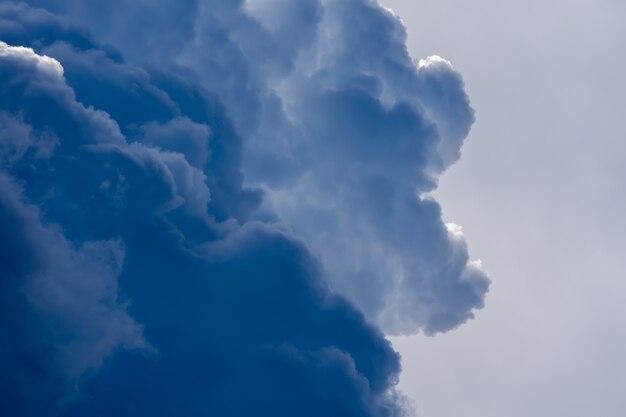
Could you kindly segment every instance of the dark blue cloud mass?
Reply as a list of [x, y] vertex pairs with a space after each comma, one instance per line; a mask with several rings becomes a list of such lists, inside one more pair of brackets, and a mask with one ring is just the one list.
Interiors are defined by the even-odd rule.
[[0, 3], [0, 323], [0, 415], [13, 416], [309, 416], [403, 416], [410, 411], [395, 388], [400, 370], [399, 358], [379, 328], [389, 333], [442, 332], [464, 323], [481, 306], [490, 281], [478, 263], [471, 261], [459, 226], [443, 224], [440, 207], [427, 193], [435, 188], [438, 175], [456, 160], [474, 117], [460, 77], [444, 59], [433, 57], [415, 64], [406, 53], [404, 28], [392, 14], [370, 0], [130, 1], [38, 1]]

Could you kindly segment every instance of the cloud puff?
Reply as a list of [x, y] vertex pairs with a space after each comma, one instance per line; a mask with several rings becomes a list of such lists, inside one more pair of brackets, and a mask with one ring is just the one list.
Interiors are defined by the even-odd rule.
[[[248, 100], [258, 105], [257, 120], [251, 125], [252, 117], [237, 117], [239, 130], [249, 132], [244, 147], [244, 169], [248, 182], [266, 190], [265, 209], [274, 214], [321, 257], [334, 288], [346, 295], [390, 333], [439, 332], [449, 330], [473, 317], [473, 310], [481, 307], [490, 282], [485, 272], [471, 264], [464, 240], [450, 236], [442, 219], [440, 206], [427, 194], [437, 186], [437, 176], [460, 157], [460, 149], [474, 119], [460, 76], [443, 58], [431, 57], [415, 64], [406, 51], [404, 29], [396, 17], [372, 1], [330, 1], [316, 2], [317, 10], [306, 3], [300, 11], [312, 9], [304, 27], [316, 36], [298, 38], [299, 48], [282, 48], [283, 42], [297, 42], [278, 33], [289, 17], [269, 15], [269, 9], [279, 2], [249, 1], [240, 20], [258, 19], [262, 29], [251, 23], [234, 27], [232, 39], [240, 40], [240, 51], [255, 90]], [[248, 38], [261, 29], [276, 61], [288, 62], [280, 72], [265, 73], [263, 60], [246, 48], [264, 48]], [[203, 56], [200, 37], [188, 49], [196, 54], [189, 64], [198, 68], [212, 58]], [[234, 108], [246, 108], [243, 101], [224, 93], [223, 99]]]
[[400, 369], [398, 356], [371, 320], [390, 333], [442, 332], [462, 324], [481, 306], [490, 281], [478, 262], [471, 262], [460, 228], [443, 223], [439, 204], [428, 196], [443, 171], [456, 160], [474, 117], [460, 77], [444, 59], [432, 57], [415, 64], [406, 52], [404, 28], [392, 14], [370, 0], [144, 1], [35, 1], [0, 4], [0, 64], [0, 221], [7, 226], [3, 241], [1, 330], [12, 343], [0, 349], [0, 361], [8, 368], [0, 384], [11, 396], [0, 397], [0, 412], [9, 415], [266, 415], [397, 416], [407, 413], [395, 386]]
[[[286, 15], [269, 14], [281, 2], [249, 1], [243, 11], [229, 5], [229, 19], [239, 24], [221, 24], [231, 42], [238, 46], [232, 54], [241, 69], [231, 74], [236, 93], [215, 88], [229, 108], [235, 108], [237, 129], [246, 132], [244, 146], [244, 170], [248, 183], [266, 190], [265, 210], [277, 214], [280, 221], [306, 242], [325, 264], [333, 287], [352, 300], [390, 333], [439, 332], [454, 328], [472, 317], [475, 308], [481, 308], [490, 282], [485, 272], [471, 264], [464, 240], [451, 237], [443, 222], [439, 205], [426, 195], [436, 187], [438, 175], [459, 158], [461, 146], [475, 119], [460, 76], [446, 60], [434, 56], [415, 64], [406, 51], [404, 29], [397, 18], [373, 1], [328, 1], [303, 3], [299, 8], [293, 4]], [[209, 83], [221, 61], [208, 51], [214, 50], [201, 34], [187, 44], [180, 59], [197, 69]], [[289, 37], [280, 32], [291, 24], [297, 24], [311, 36]], [[215, 26], [199, 19], [196, 26], [213, 34]], [[278, 70], [267, 69], [266, 62], [284, 62]]]

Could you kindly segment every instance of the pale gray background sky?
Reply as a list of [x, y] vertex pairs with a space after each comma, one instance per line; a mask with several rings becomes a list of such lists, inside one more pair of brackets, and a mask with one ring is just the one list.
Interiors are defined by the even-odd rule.
[[420, 336], [393, 340], [403, 356], [402, 388], [415, 400], [420, 417], [623, 417], [626, 412], [626, 283], [624, 269], [626, 261], [626, 196], [624, 190], [626, 142], [626, 2], [605, 0], [556, 0], [549, 2], [534, 0], [382, 0], [401, 17], [408, 29], [410, 50], [415, 59], [436, 53], [450, 60], [465, 78], [467, 89], [477, 113], [477, 121], [465, 147], [461, 161], [445, 174], [436, 196], [443, 206], [446, 220], [463, 225], [473, 258], [481, 258], [494, 279], [486, 308], [478, 313], [476, 320], [448, 334], [433, 339]]

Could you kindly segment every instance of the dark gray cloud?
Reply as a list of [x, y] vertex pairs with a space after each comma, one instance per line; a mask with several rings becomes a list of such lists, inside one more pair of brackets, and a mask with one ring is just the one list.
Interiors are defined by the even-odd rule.
[[[398, 356], [371, 320], [393, 333], [442, 332], [464, 323], [482, 303], [489, 281], [479, 265], [471, 262], [459, 227], [442, 223], [440, 206], [427, 194], [436, 187], [437, 176], [454, 161], [474, 118], [459, 75], [440, 57], [415, 64], [406, 53], [404, 29], [394, 16], [372, 1], [274, 1], [132, 2], [60, 2], [46, 0], [0, 5], [0, 59], [0, 139], [2, 223], [13, 227], [3, 237], [4, 255], [2, 328], [13, 342], [0, 351], [0, 362], [13, 365], [0, 384], [18, 400], [3, 395], [0, 408], [6, 415], [251, 415], [311, 415], [400, 416], [407, 410], [395, 387], [400, 369]], [[19, 325], [10, 317], [27, 316]]]

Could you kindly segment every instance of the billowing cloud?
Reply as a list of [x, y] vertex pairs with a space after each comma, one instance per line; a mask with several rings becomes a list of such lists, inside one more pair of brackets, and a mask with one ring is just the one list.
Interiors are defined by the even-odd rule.
[[3, 225], [0, 333], [4, 334], [0, 360], [7, 370], [1, 378], [1, 414], [86, 416], [115, 415], [309, 415], [398, 416], [407, 412], [395, 386], [400, 369], [398, 356], [372, 321], [391, 333], [442, 332], [464, 323], [482, 303], [489, 281], [478, 263], [470, 261], [460, 227], [443, 224], [440, 206], [429, 196], [440, 173], [456, 160], [474, 117], [460, 77], [447, 61], [435, 56], [415, 64], [406, 53], [404, 29], [394, 16], [372, 1], [159, 1], [65, 2], [43, 0], [0, 4], [0, 219]]
[[[396, 18], [371, 0], [304, 2], [296, 14], [292, 4], [286, 14], [271, 13], [272, 7], [284, 6], [282, 2], [248, 1], [237, 17], [238, 24], [227, 24], [230, 42], [238, 42], [235, 55], [243, 70], [231, 75], [238, 90], [214, 88], [230, 109], [234, 107], [238, 130], [245, 132], [244, 169], [248, 183], [266, 190], [265, 208], [307, 243], [322, 260], [334, 288], [350, 298], [385, 330], [392, 333], [437, 332], [449, 330], [473, 317], [473, 309], [481, 307], [489, 282], [486, 273], [470, 261], [464, 239], [449, 233], [441, 217], [441, 208], [428, 194], [436, 187], [437, 176], [458, 159], [461, 147], [474, 119], [461, 79], [449, 62], [435, 56], [415, 63], [406, 52], [404, 28]], [[212, 68], [222, 63], [211, 52], [216, 45], [206, 43], [207, 35], [194, 38], [178, 59], [195, 68]], [[280, 32], [290, 24], [298, 24], [308, 36], [290, 37]], [[206, 32], [215, 28], [201, 20], [196, 24]], [[278, 69], [269, 65], [280, 62]]]

